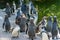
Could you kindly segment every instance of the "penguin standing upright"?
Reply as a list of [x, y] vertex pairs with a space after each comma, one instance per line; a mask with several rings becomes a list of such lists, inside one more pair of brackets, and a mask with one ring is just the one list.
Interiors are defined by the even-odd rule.
[[58, 18], [55, 16], [54, 17], [54, 18], [52, 30], [52, 38], [54, 39], [55, 36], [57, 39], [58, 29], [58, 25], [57, 27], [58, 24], [56, 19]]
[[13, 2], [12, 9], [12, 13], [16, 12], [16, 5], [14, 1]]
[[28, 25], [28, 32], [29, 38], [31, 38], [33, 40], [33, 39], [35, 36], [35, 25], [32, 18], [31, 20], [30, 18], [30, 21]]
[[8, 16], [9, 18], [11, 14], [11, 9], [9, 3], [6, 3], [6, 10], [5, 11]]
[[40, 26], [45, 28], [46, 31], [47, 22], [46, 18], [48, 17], [44, 16], [41, 22], [42, 26]]
[[48, 18], [47, 29], [49, 40], [52, 36], [52, 33], [51, 35], [52, 29], [52, 23], [53, 25], [52, 20], [52, 16], [51, 16]]
[[26, 20], [27, 22], [26, 17], [23, 13], [21, 18], [20, 25], [20, 32], [25, 32], [26, 30]]
[[8, 15], [5, 15], [5, 18], [3, 24], [3, 28], [5, 28], [5, 31], [8, 32], [9, 31], [11, 26], [8, 18]]

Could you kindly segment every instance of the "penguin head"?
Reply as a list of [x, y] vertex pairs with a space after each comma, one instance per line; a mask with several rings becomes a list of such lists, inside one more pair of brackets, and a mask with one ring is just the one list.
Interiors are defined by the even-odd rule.
[[54, 16], [54, 19], [58, 18], [56, 17], [58, 16]]
[[45, 17], [44, 15], [43, 19], [47, 19], [46, 15]]
[[54, 18], [57, 18], [57, 16], [54, 16]]
[[31, 24], [34, 20], [31, 16], [30, 19]]
[[54, 22], [58, 21], [57, 20], [56, 21], [57, 17], [58, 16], [54, 16]]
[[9, 6], [9, 3], [7, 1], [6, 5]]
[[49, 20], [52, 20], [52, 16], [51, 17], [50, 15]]

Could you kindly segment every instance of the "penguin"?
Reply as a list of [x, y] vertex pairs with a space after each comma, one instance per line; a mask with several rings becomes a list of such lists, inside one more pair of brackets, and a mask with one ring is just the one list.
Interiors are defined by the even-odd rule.
[[28, 24], [28, 32], [29, 38], [33, 40], [35, 36], [35, 25], [33, 21], [33, 18], [31, 18], [29, 23]]
[[53, 40], [55, 36], [57, 39], [58, 30], [58, 26], [56, 25], [58, 25], [57, 21], [57, 17], [55, 15], [54, 17], [53, 20], [54, 18], [53, 22], [52, 33], [52, 38]]
[[16, 38], [19, 37], [20, 29], [20, 28], [17, 24], [16, 27], [11, 29], [12, 30], [12, 34], [11, 32], [12, 35], [12, 38]]
[[10, 22], [8, 18], [8, 15], [5, 15], [5, 18], [3, 23], [3, 27], [7, 33], [8, 31], [9, 33], [10, 27], [11, 27]]
[[21, 29], [20, 28], [20, 32], [25, 32], [26, 30], [26, 25], [27, 21], [26, 23], [27, 20], [25, 14], [22, 14], [21, 18], [20, 25], [19, 25]]
[[5, 11], [9, 18], [11, 15], [11, 9], [9, 3], [6, 3], [6, 10]]
[[48, 19], [47, 26], [46, 30], [47, 28], [47, 32], [49, 39], [50, 40], [51, 36], [52, 38], [52, 32], [51, 34], [52, 30], [52, 24], [53, 24], [52, 20], [52, 16], [51, 15]]
[[13, 2], [13, 12], [16, 12], [16, 5], [14, 1]]
[[42, 27], [41, 34], [41, 40], [49, 40], [48, 37], [47, 33], [44, 27]]

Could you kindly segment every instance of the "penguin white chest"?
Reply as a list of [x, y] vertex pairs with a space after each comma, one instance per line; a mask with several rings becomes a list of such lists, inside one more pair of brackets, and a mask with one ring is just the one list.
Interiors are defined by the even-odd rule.
[[42, 40], [48, 40], [48, 37], [46, 33], [44, 31], [42, 34]]
[[17, 37], [19, 35], [20, 27], [17, 26], [17, 28], [16, 26], [12, 32], [12, 36], [14, 37]]

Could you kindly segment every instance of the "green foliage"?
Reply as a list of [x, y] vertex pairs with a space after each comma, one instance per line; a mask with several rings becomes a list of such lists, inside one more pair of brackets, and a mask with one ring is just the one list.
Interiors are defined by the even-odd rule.
[[[43, 16], [47, 16], [47, 17], [51, 16], [55, 16], [56, 14], [58, 22], [60, 21], [60, 0], [56, 0], [52, 2], [48, 2], [46, 1], [42, 3], [40, 1], [38, 7], [39, 5], [39, 14], [38, 23], [42, 18]], [[58, 23], [58, 27], [60, 28], [60, 23]]]

